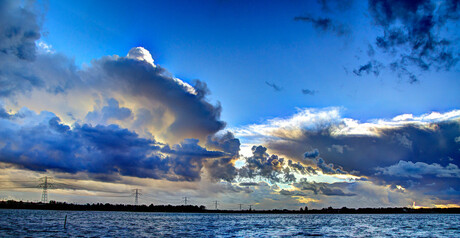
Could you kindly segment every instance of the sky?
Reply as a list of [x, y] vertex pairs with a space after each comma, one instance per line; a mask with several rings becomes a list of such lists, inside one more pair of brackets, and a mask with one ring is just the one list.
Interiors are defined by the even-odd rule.
[[82, 203], [93, 202], [133, 203], [132, 189], [142, 189], [141, 204], [182, 204], [185, 196], [193, 204], [211, 206], [217, 199], [222, 209], [236, 209], [240, 203], [259, 209], [287, 209], [335, 207], [388, 207], [417, 205], [423, 207], [460, 207], [460, 101], [459, 30], [460, 2], [453, 0], [440, 1], [430, 0], [407, 1], [385, 0], [353, 1], [322, 0], [314, 1], [238, 1], [226, 0], [204, 1], [24, 1], [0, 0], [0, 199], [35, 200], [41, 199], [40, 178], [50, 177], [54, 188], [49, 190], [51, 200]]

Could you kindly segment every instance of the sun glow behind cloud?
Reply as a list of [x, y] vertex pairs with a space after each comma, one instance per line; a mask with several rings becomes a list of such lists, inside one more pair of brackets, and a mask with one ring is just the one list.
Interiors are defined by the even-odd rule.
[[[1, 28], [0, 37], [0, 89], [0, 175], [13, 181], [20, 174], [33, 180], [49, 174], [74, 186], [81, 185], [82, 189], [56, 189], [56, 193], [62, 198], [99, 196], [124, 192], [135, 186], [158, 194], [165, 200], [190, 194], [204, 200], [210, 197], [219, 197], [234, 204], [234, 198], [269, 208], [273, 206], [296, 208], [300, 203], [318, 207], [330, 204], [343, 204], [349, 206], [406, 206], [415, 200], [424, 206], [455, 206], [460, 202], [458, 198], [460, 136], [459, 132], [460, 110], [453, 110], [415, 115], [407, 113], [396, 116], [364, 120], [351, 116], [344, 117], [343, 112], [348, 109], [336, 98], [317, 104], [331, 95], [325, 90], [312, 89], [307, 104], [310, 108], [298, 108], [296, 114], [285, 117], [275, 117], [258, 123], [225, 129], [227, 122], [221, 118], [222, 107], [220, 103], [209, 98], [210, 90], [205, 81], [188, 82], [180, 79], [166, 69], [142, 46], [133, 47], [126, 56], [99, 56], [83, 67], [76, 66], [73, 59], [58, 52], [44, 40], [38, 14], [27, 4], [13, 2], [4, 8], [0, 18], [5, 26], [13, 26], [14, 34]], [[276, 94], [275, 100], [288, 100], [289, 87], [262, 79]], [[374, 60], [353, 72], [360, 77], [379, 71], [378, 62]], [[205, 76], [212, 60], [202, 66], [198, 58], [191, 72]], [[234, 91], [240, 96], [247, 88], [258, 92], [252, 82], [245, 82], [244, 86]], [[277, 110], [269, 97], [257, 106]], [[327, 27], [342, 36], [346, 33], [335, 23]], [[318, 24], [313, 17], [298, 17], [297, 21]], [[231, 61], [227, 59], [224, 70], [219, 73], [231, 71]], [[295, 85], [297, 93], [309, 91]], [[318, 105], [340, 105], [337, 107], [312, 107]], [[261, 101], [262, 92], [253, 96]], [[338, 91], [327, 82], [327, 88]], [[244, 80], [253, 75], [246, 72]], [[358, 81], [364, 85], [374, 85], [363, 81]], [[257, 69], [249, 65], [250, 72]], [[220, 94], [213, 94], [218, 101]]]
[[290, 138], [294, 139], [300, 137], [303, 131], [320, 131], [326, 129], [330, 130], [331, 135], [337, 136], [346, 135], [362, 135], [379, 136], [380, 130], [395, 128], [410, 125], [419, 126], [428, 129], [433, 129], [432, 124], [438, 122], [460, 119], [460, 110], [453, 110], [445, 113], [433, 112], [417, 116], [410, 114], [402, 114], [390, 119], [372, 119], [366, 122], [361, 122], [355, 119], [341, 117], [342, 108], [334, 107], [336, 108], [314, 109], [310, 108], [298, 109], [298, 112], [292, 116], [287, 118], [277, 118], [271, 119], [259, 124], [254, 124], [237, 128], [231, 128], [235, 135], [246, 139], [255, 138], [253, 139], [263, 138], [267, 139], [272, 138]]

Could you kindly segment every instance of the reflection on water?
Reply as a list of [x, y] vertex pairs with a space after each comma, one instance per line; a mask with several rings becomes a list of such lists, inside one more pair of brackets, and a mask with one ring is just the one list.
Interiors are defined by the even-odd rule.
[[[308, 214], [195, 214], [173, 213], [141, 213], [119, 212], [75, 211], [10, 210], [0, 210], [0, 236], [65, 237], [71, 236], [90, 237], [193, 237], [271, 237], [293, 236], [358, 237], [393, 236], [398, 237], [460, 237], [460, 215], [446, 214]], [[65, 215], [68, 216], [66, 229], [63, 228]]]

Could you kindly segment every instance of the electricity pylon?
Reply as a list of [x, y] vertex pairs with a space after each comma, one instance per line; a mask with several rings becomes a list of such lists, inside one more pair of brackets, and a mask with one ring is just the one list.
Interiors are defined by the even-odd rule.
[[50, 182], [51, 177], [48, 177], [46, 176], [40, 179], [41, 183], [38, 186], [43, 189], [41, 200], [42, 203], [48, 203], [48, 189], [52, 188], [54, 187], [53, 183]]
[[218, 201], [214, 201], [215, 206], [215, 210], [218, 210]]
[[139, 192], [142, 190], [136, 188], [136, 189], [131, 190], [133, 191], [133, 192], [132, 196], [133, 195], [135, 199], [135, 205], [138, 205], [138, 199], [140, 195], [143, 195]]
[[184, 204], [187, 205], [187, 203], [188, 197], [183, 197], [184, 201]]

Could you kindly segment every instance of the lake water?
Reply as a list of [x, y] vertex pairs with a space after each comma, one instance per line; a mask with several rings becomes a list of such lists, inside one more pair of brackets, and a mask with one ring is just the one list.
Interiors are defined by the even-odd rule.
[[[37, 237], [175, 237], [290, 237], [294, 236], [355, 237], [380, 237], [384, 236], [405, 237], [460, 237], [460, 215], [446, 214], [335, 214], [195, 214], [173, 213], [144, 213], [122, 212], [74, 211], [17, 210], [0, 210], [0, 237], [22, 237], [26, 236]], [[67, 215], [67, 228], [63, 228], [65, 215]]]

